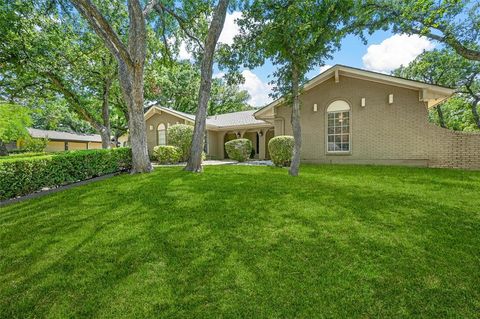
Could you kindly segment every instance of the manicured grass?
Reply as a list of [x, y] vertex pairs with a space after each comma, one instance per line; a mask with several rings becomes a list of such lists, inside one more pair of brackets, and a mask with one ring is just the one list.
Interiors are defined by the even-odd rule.
[[266, 167], [219, 166], [206, 168], [204, 174], [196, 175], [184, 172], [179, 168], [160, 168], [150, 175], [124, 175], [0, 209], [0, 318], [20, 317], [203, 318], [225, 317], [230, 318], [315, 318], [387, 318], [400, 317], [445, 318], [474, 318], [480, 315], [480, 172], [389, 167], [343, 166], [304, 166], [298, 179], [289, 177], [284, 169]]

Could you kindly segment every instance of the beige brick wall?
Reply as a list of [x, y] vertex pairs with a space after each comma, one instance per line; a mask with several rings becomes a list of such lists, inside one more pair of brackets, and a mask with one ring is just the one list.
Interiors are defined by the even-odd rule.
[[56, 152], [65, 151], [65, 142], [61, 141], [48, 141], [45, 151], [48, 152]]
[[[301, 112], [302, 134], [302, 158], [303, 162], [394, 164], [440, 167], [480, 168], [480, 134], [449, 131], [432, 125], [427, 120], [428, 112], [424, 103], [419, 101], [418, 91], [384, 84], [340, 76], [340, 83], [335, 83], [333, 78], [306, 92], [301, 96], [302, 106]], [[326, 145], [326, 109], [331, 102], [338, 99], [344, 100], [351, 105], [351, 152], [346, 155], [327, 154]], [[292, 132], [290, 121], [291, 108], [286, 106], [276, 108], [275, 135], [287, 134], [291, 136]], [[388, 104], [388, 94], [394, 94], [394, 104]], [[366, 98], [366, 107], [360, 107], [361, 98]], [[315, 103], [318, 107], [317, 113], [312, 109]]]
[[102, 143], [100, 142], [89, 142], [88, 145], [88, 149], [92, 150], [95, 149], [102, 149]]

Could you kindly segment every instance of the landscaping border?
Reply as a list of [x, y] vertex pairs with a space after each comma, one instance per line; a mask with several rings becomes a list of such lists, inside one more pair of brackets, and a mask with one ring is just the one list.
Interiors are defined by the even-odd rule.
[[75, 187], [80, 186], [107, 179], [113, 177], [117, 175], [123, 174], [126, 172], [117, 172], [115, 173], [107, 174], [89, 179], [76, 182], [60, 186], [46, 190], [42, 190], [22, 196], [1, 201], [0, 202], [0, 208], [11, 204], [22, 202], [26, 200], [42, 197], [51, 194], [66, 190]]

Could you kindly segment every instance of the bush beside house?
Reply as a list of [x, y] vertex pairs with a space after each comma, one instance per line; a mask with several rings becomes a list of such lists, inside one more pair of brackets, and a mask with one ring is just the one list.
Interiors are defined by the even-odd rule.
[[183, 152], [181, 151], [183, 150], [178, 147], [170, 145], [162, 145], [154, 147], [153, 151], [154, 159], [160, 163], [161, 164], [172, 164], [180, 162], [182, 159]]
[[268, 146], [269, 151], [272, 162], [277, 166], [283, 167], [286, 166], [290, 166], [292, 157], [293, 156], [294, 140], [293, 136], [283, 135], [285, 136], [278, 136], [273, 138], [269, 141]]
[[225, 149], [229, 158], [240, 162], [244, 162], [245, 161], [249, 158], [252, 151], [252, 142], [248, 139], [240, 138], [242, 139], [237, 139], [229, 141], [225, 143]]
[[19, 157], [7, 158], [0, 160], [0, 200], [16, 197], [40, 190], [45, 187], [55, 187], [99, 176], [131, 169], [131, 150], [127, 148], [118, 148], [109, 150], [104, 149], [79, 151], [72, 151], [49, 155], [28, 157]]
[[193, 133], [194, 129], [193, 126], [184, 124], [176, 124], [169, 127], [167, 137], [168, 135], [168, 145], [174, 146], [180, 149], [181, 155], [180, 161], [187, 161], [190, 154], [190, 150], [193, 138]]

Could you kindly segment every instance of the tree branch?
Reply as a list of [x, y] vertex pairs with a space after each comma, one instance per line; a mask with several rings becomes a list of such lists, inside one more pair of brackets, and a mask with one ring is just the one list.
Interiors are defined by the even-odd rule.
[[97, 34], [104, 42], [114, 56], [119, 59], [130, 65], [133, 65], [133, 61], [127, 48], [121, 41], [117, 34], [109, 23], [94, 4], [89, 0], [71, 0], [71, 1], [75, 7], [88, 22]]
[[96, 130], [100, 132], [103, 127], [88, 111], [81, 106], [81, 102], [76, 94], [66, 87], [63, 82], [58, 76], [51, 72], [45, 72], [44, 75], [49, 79], [53, 86], [57, 88], [58, 91], [64, 95], [66, 99], [70, 101], [76, 113], [93, 126]]
[[173, 11], [165, 6], [164, 4], [158, 2], [154, 5], [154, 9], [160, 14], [164, 14], [162, 13], [165, 12], [172, 16], [178, 23], [183, 32], [191, 39], [197, 43], [203, 52], [204, 46], [202, 42], [200, 39], [190, 32], [186, 26], [186, 23], [184, 19]]

